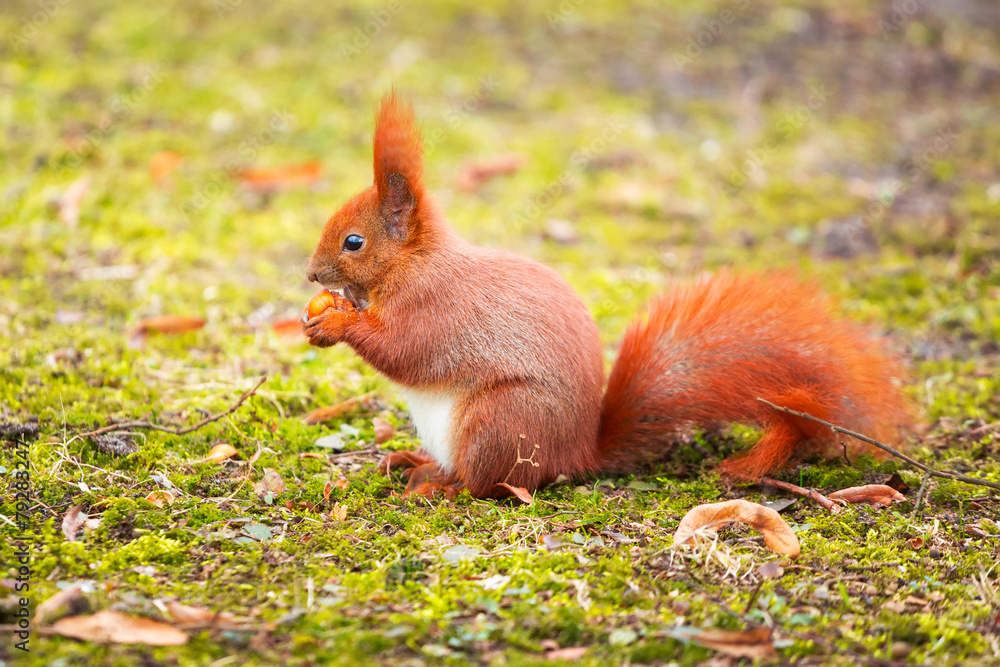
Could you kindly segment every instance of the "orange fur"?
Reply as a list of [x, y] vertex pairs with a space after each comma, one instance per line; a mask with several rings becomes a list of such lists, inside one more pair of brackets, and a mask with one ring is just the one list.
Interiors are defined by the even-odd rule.
[[762, 439], [745, 455], [723, 462], [722, 471], [735, 478], [758, 479], [807, 454], [836, 454], [836, 438], [822, 426], [779, 412], [755, 400], [759, 397], [865, 433], [883, 441], [896, 442], [900, 428], [911, 421], [910, 409], [894, 379], [902, 379], [904, 373], [879, 340], [850, 320], [834, 317], [829, 299], [815, 289], [779, 272], [745, 275], [723, 271], [710, 278], [675, 286], [652, 303], [646, 316], [632, 324], [626, 334], [605, 395], [599, 448], [609, 467], [619, 467], [649, 452], [662, 449], [678, 431], [693, 425], [716, 427], [736, 422], [755, 424], [765, 430]]
[[[818, 291], [779, 273], [741, 276], [723, 271], [710, 279], [669, 289], [627, 333], [602, 402], [603, 356], [595, 322], [576, 293], [553, 269], [508, 252], [471, 246], [454, 234], [423, 188], [420, 134], [410, 106], [393, 93], [383, 99], [376, 116], [373, 185], [346, 203], [327, 223], [309, 266], [309, 278], [347, 295], [304, 325], [312, 345], [329, 346], [343, 341], [388, 378], [414, 392], [431, 443], [423, 452], [389, 455], [383, 469], [413, 468], [408, 493], [452, 493], [466, 487], [476, 497], [501, 497], [507, 492], [498, 483], [535, 490], [563, 475], [573, 478], [606, 470], [625, 470], [645, 454], [665, 452], [678, 432], [694, 424], [712, 427], [740, 420], [761, 425], [765, 435], [745, 457], [723, 462], [724, 473], [752, 480], [807, 453], [836, 451], [832, 437], [812, 423], [777, 413], [753, 399], [759, 396], [891, 441], [908, 418], [907, 406], [892, 378], [901, 374], [880, 343], [851, 322], [833, 317], [829, 303]], [[354, 234], [364, 237], [364, 245], [349, 249], [345, 241]]]

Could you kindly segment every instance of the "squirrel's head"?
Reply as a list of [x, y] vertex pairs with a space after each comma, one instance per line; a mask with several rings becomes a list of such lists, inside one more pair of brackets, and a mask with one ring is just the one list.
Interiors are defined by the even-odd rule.
[[340, 290], [362, 310], [378, 299], [379, 286], [385, 286], [394, 268], [406, 265], [413, 253], [429, 246], [434, 215], [422, 184], [422, 139], [416, 124], [412, 107], [393, 91], [384, 97], [376, 113], [374, 140], [374, 184], [350, 200], [329, 219], [307, 269], [309, 279], [333, 291]]

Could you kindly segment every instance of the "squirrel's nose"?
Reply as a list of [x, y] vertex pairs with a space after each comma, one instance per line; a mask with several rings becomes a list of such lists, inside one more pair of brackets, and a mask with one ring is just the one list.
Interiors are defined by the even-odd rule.
[[308, 280], [311, 282], [318, 282], [318, 276], [317, 272], [313, 271], [310, 271], [307, 275]]

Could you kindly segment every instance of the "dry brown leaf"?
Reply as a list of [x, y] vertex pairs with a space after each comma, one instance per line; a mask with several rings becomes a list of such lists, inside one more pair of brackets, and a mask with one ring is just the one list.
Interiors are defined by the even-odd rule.
[[84, 198], [90, 186], [90, 176], [83, 176], [71, 184], [63, 193], [58, 202], [59, 206], [58, 216], [61, 221], [72, 227], [76, 226], [79, 220], [80, 209]]
[[771, 550], [795, 558], [800, 554], [800, 547], [798, 538], [781, 516], [775, 510], [741, 499], [701, 505], [690, 510], [682, 519], [674, 535], [674, 544], [679, 545], [691, 542], [698, 543], [700, 532], [706, 532], [709, 539], [714, 539], [718, 530], [736, 522], [745, 523], [763, 534], [765, 543]]
[[307, 414], [303, 419], [303, 423], [310, 425], [316, 425], [342, 416], [359, 409], [368, 409], [371, 399], [371, 393], [353, 397], [335, 405], [318, 408]]
[[150, 333], [171, 334], [179, 334], [202, 328], [206, 324], [203, 319], [191, 316], [175, 315], [161, 315], [140, 320], [133, 331], [133, 337], [139, 335]]
[[241, 171], [238, 177], [241, 183], [252, 190], [262, 193], [269, 193], [299, 187], [312, 185], [319, 181], [322, 173], [322, 164], [318, 161], [309, 161], [305, 163], [266, 168], [248, 168]]
[[284, 319], [273, 322], [271, 326], [273, 331], [282, 339], [299, 339], [304, 337], [303, 326], [300, 318], [293, 318], [289, 319]]
[[166, 505], [171, 505], [174, 501], [174, 496], [170, 491], [158, 490], [148, 494], [145, 499], [149, 502], [162, 509]]
[[580, 659], [587, 651], [589, 647], [565, 647], [546, 651], [544, 655], [545, 659], [550, 660], [564, 660], [571, 661]]
[[214, 462], [221, 462], [230, 458], [238, 457], [238, 452], [232, 445], [223, 442], [215, 445], [211, 448], [206, 460]]
[[759, 628], [757, 629], [737, 631], [714, 629], [700, 630], [690, 636], [692, 640], [701, 645], [732, 657], [755, 659], [776, 657], [776, 653], [773, 645], [771, 628]]
[[342, 522], [342, 521], [346, 520], [347, 514], [347, 509], [343, 506], [338, 503], [336, 503], [329, 513], [331, 519], [335, 519]]
[[500, 496], [493, 496], [496, 497], [508, 497], [512, 495], [526, 505], [531, 505], [533, 502], [533, 496], [526, 488], [513, 486], [509, 484], [501, 482], [496, 484], [492, 488], [493, 491], [500, 491], [496, 488], [500, 486], [502, 490]]
[[328, 481], [325, 485], [323, 495], [323, 502], [328, 502], [331, 493], [334, 486], [332, 481]]
[[907, 498], [891, 487], [879, 484], [873, 484], [864, 486], [852, 487], [831, 493], [828, 497], [833, 500], [843, 500], [849, 503], [868, 503], [887, 507], [897, 502], [904, 502]]
[[197, 626], [208, 625], [220, 621], [232, 621], [234, 618], [233, 614], [226, 612], [217, 613], [203, 608], [184, 605], [178, 601], [171, 601], [166, 603], [166, 607], [172, 620], [179, 625], [186, 626]]
[[153, 646], [172, 646], [185, 644], [188, 639], [187, 634], [172, 626], [147, 618], [131, 616], [110, 610], [103, 610], [93, 615], [85, 616], [76, 616], [60, 619], [51, 626], [51, 632], [63, 636], [84, 640], [106, 643], [142, 644]]
[[74, 505], [67, 510], [65, 514], [61, 525], [63, 534], [66, 536], [67, 541], [74, 542], [78, 531], [84, 524], [88, 518], [86, 514], [82, 512], [82, 505]]
[[465, 165], [457, 180], [457, 185], [461, 190], [470, 191], [477, 189], [488, 180], [498, 176], [512, 174], [519, 170], [523, 164], [523, 158], [513, 155], [500, 155], [468, 161]]
[[34, 621], [37, 625], [41, 626], [70, 609], [76, 601], [81, 599], [82, 590], [80, 584], [75, 584], [59, 591], [39, 604], [36, 609]]
[[151, 177], [156, 183], [161, 184], [165, 181], [167, 176], [183, 161], [183, 156], [178, 153], [170, 151], [162, 151], [153, 155], [150, 160], [149, 167]]
[[381, 444], [391, 438], [394, 434], [394, 429], [392, 425], [377, 417], [373, 419], [373, 424], [376, 444]]
[[908, 542], [911, 547], [916, 550], [920, 549], [924, 544], [924, 539], [918, 536], [918, 537], [911, 538]]
[[264, 498], [269, 494], [273, 497], [277, 496], [287, 490], [287, 488], [280, 474], [274, 468], [265, 468], [262, 479], [254, 484], [254, 491], [259, 498]]

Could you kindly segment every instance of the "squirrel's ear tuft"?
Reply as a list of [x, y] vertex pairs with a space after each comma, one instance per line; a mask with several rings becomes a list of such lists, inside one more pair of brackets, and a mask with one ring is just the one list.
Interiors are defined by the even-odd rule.
[[422, 156], [423, 150], [421, 134], [416, 122], [412, 106], [393, 90], [383, 98], [377, 111], [374, 141], [374, 182], [382, 208], [390, 222], [390, 235], [400, 239], [407, 237], [411, 214], [423, 196], [422, 171]]

